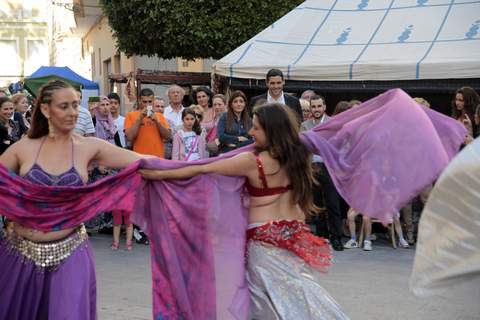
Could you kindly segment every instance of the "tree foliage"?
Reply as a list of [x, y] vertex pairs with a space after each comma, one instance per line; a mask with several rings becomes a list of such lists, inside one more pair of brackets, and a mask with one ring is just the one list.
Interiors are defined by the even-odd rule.
[[273, 1], [263, 0], [101, 0], [104, 13], [108, 18], [116, 40], [118, 49], [128, 55], [157, 55], [165, 59], [179, 57], [187, 59], [202, 58], [212, 58], [219, 59], [264, 29], [303, 1], [299, 0], [277, 0]]

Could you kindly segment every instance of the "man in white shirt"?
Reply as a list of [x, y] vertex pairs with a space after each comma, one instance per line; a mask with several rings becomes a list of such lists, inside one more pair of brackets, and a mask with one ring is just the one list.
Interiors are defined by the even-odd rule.
[[120, 106], [120, 98], [118, 94], [116, 93], [111, 93], [107, 96], [110, 100], [110, 102], [111, 110], [110, 110], [112, 117], [114, 120], [117, 127], [117, 131], [119, 138], [121, 146], [121, 147], [125, 148], [126, 146], [126, 140], [125, 136], [124, 127], [125, 117], [121, 116], [119, 112]]
[[167, 93], [169, 100], [169, 104], [164, 110], [164, 117], [176, 126], [182, 125], [182, 113], [184, 109], [182, 102], [185, 94], [185, 90], [181, 87], [177, 85], [171, 85], [167, 91]]
[[303, 114], [299, 100], [295, 97], [288, 95], [284, 94], [283, 89], [285, 83], [283, 74], [281, 70], [277, 69], [272, 69], [267, 72], [266, 78], [266, 85], [268, 89], [267, 93], [254, 97], [250, 100], [249, 111], [251, 116], [253, 109], [259, 99], [266, 99], [268, 103], [280, 103], [286, 105], [292, 109], [297, 115], [300, 124], [303, 120]]

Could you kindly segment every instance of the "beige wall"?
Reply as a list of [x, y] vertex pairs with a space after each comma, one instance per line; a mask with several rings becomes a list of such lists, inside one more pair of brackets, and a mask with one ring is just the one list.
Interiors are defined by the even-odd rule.
[[[83, 60], [89, 63], [90, 74], [89, 78], [98, 83], [101, 95], [107, 95], [110, 91], [110, 84], [108, 78], [108, 73], [128, 73], [135, 70], [135, 60], [132, 58], [127, 58], [125, 54], [117, 52], [111, 30], [108, 24], [108, 19], [102, 16], [97, 22], [86, 34], [82, 39], [83, 51]], [[125, 84], [115, 84], [113, 90], [120, 95], [122, 102], [121, 109], [122, 113], [131, 109], [133, 103], [129, 101], [125, 93]]]
[[[90, 78], [99, 84], [101, 94], [108, 94], [110, 84], [108, 80], [108, 72], [113, 73], [121, 73], [125, 74], [140, 69], [158, 70], [167, 71], [198, 72], [210, 72], [212, 61], [208, 60], [198, 59], [194, 61], [185, 61], [182, 59], [170, 59], [166, 60], [157, 57], [135, 56], [128, 58], [123, 54], [118, 53], [112, 35], [112, 31], [108, 24], [108, 19], [105, 17], [100, 17], [82, 38], [82, 46], [83, 50], [82, 59], [90, 64]], [[127, 99], [124, 84], [115, 84], [113, 90], [119, 94], [122, 100], [122, 112], [129, 111], [134, 103]], [[153, 89], [156, 95], [166, 98], [166, 86], [146, 85], [141, 87], [149, 87]]]

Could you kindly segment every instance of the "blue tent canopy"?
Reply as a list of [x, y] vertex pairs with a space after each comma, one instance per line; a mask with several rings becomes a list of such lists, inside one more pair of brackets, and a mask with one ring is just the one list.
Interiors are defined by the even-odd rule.
[[31, 74], [28, 78], [36, 78], [54, 75], [76, 82], [81, 84], [83, 89], [92, 90], [98, 90], [99, 88], [98, 84], [83, 77], [79, 75], [69, 68], [67, 67], [43, 66], [38, 69], [38, 70]]

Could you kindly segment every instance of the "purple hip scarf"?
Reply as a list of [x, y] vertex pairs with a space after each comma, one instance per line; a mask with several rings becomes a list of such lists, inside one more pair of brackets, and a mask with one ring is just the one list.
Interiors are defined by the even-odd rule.
[[96, 284], [93, 254], [84, 227], [82, 226], [65, 238], [54, 242], [40, 243], [31, 242], [14, 234], [8, 236], [0, 234], [0, 320], [21, 320], [25, 319], [40, 320], [46, 319], [53, 320], [65, 319], [72, 320], [96, 320]]

